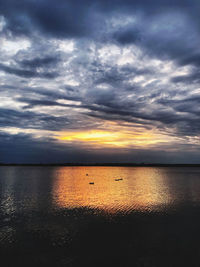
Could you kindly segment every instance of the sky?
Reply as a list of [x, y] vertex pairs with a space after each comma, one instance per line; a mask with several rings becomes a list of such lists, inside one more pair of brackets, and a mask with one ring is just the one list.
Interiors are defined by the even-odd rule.
[[200, 4], [198, 0], [65, 0], [0, 0], [0, 162], [11, 163], [61, 163], [65, 162], [84, 163], [107, 162], [186, 163], [200, 163], [200, 153]]

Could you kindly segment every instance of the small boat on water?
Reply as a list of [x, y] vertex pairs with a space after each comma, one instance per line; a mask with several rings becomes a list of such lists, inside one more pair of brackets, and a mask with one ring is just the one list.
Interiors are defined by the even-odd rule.
[[120, 181], [124, 179], [122, 178], [117, 178], [119, 179], [115, 179], [115, 181]]
[[94, 185], [94, 182], [89, 182], [89, 184]]

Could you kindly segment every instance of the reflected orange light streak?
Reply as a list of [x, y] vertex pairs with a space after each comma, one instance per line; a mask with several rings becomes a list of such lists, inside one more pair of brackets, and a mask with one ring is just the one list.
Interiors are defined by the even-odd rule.
[[[119, 210], [127, 211], [135, 209], [138, 210], [155, 209], [164, 205], [172, 200], [172, 198], [163, 178], [162, 174], [150, 168], [121, 168], [93, 167], [87, 168], [83, 167], [67, 168], [62, 168], [57, 172], [53, 192], [55, 204], [62, 208], [87, 207], [102, 209], [110, 212], [121, 211]], [[118, 178], [123, 176], [123, 180], [116, 182], [114, 178]], [[92, 181], [94, 185], [88, 183]], [[89, 176], [85, 175], [89, 172]]]

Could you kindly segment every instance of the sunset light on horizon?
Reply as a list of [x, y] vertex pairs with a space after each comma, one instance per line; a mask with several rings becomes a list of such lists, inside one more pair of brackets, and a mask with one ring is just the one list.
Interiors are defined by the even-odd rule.
[[123, 0], [109, 2], [104, 0], [66, 1], [57, 2], [49, 0], [33, 1], [22, 0], [18, 5], [16, 1], [9, 0], [0, 4], [0, 125], [0, 162], [26, 163], [37, 162], [109, 162], [130, 162], [198, 163], [200, 156], [200, 109], [199, 68], [200, 64], [199, 6], [198, 1], [163, 1], [135, 1]]
[[125, 132], [123, 128], [122, 127], [121, 131], [110, 131], [94, 129], [93, 130], [78, 132], [80, 131], [72, 132], [67, 132], [61, 133], [61, 136], [57, 139], [66, 142], [83, 142], [89, 145], [96, 147], [117, 147], [126, 148], [133, 146], [146, 147], [159, 143], [164, 143], [169, 141], [166, 138], [168, 137], [153, 133], [153, 131], [139, 132], [134, 132], [130, 130], [126, 130]]

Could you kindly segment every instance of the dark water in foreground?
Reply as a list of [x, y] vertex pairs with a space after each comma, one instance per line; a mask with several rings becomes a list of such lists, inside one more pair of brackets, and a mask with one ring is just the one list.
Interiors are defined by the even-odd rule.
[[143, 267], [200, 266], [200, 168], [177, 168], [163, 167], [159, 168], [125, 167], [0, 167], [0, 266], [52, 266], [56, 267], [69, 266], [136, 266]]

